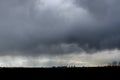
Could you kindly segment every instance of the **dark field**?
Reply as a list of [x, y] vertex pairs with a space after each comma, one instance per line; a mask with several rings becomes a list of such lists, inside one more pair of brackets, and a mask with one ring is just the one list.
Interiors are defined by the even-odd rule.
[[19, 67], [15, 68], [17, 67], [7, 67], [9, 68], [5, 67], [1, 67], [0, 70], [0, 71], [4, 71], [2, 72], [7, 71], [14, 71], [23, 72], [21, 71], [28, 72], [32, 72], [30, 71], [37, 72], [67, 72], [65, 73], [70, 72], [97, 72], [95, 71], [102, 72], [111, 72], [115, 71], [120, 72], [120, 67], [118, 66], [107, 66], [103, 67], [49, 67], [51, 68], [47, 67], [49, 68], [40, 67], [36, 68], [38, 67], [34, 68], [31, 68], [27, 67], [29, 68]]
[[29, 78], [32, 77], [36, 78], [37, 77], [44, 79], [46, 79], [47, 77], [48, 80], [55, 79], [57, 80], [56, 77], [59, 79], [63, 80], [67, 78], [75, 78], [72, 80], [76, 80], [80, 79], [84, 80], [85, 79], [90, 79], [88, 78], [93, 79], [91, 78], [100, 79], [112, 79], [113, 77], [113, 80], [115, 79], [119, 80], [120, 74], [120, 67], [116, 66], [114, 67], [108, 66], [110, 67], [60, 67], [44, 68], [19, 68], [21, 67], [17, 68], [0, 68], [0, 74], [1, 72], [3, 76], [3, 74], [6, 75], [13, 75], [9, 77], [15, 77], [20, 78], [24, 76]]

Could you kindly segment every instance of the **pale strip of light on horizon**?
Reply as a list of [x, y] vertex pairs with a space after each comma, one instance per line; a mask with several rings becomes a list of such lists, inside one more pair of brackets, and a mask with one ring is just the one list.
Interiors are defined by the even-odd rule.
[[92, 54], [88, 54], [85, 52], [79, 54], [79, 53], [68, 54], [57, 56], [45, 56], [33, 57], [27, 56], [29, 57], [25, 56], [17, 56], [17, 55], [13, 57], [14, 56], [0, 56], [0, 66], [3, 67], [45, 67], [60, 66], [75, 66], [73, 65], [80, 67], [85, 66], [89, 67], [100, 66], [108, 65], [107, 64], [112, 62], [115, 61], [119, 61], [120, 59], [119, 60], [120, 55], [120, 51], [116, 49], [117, 50], [113, 50], [109, 51], [108, 50], [94, 53]]

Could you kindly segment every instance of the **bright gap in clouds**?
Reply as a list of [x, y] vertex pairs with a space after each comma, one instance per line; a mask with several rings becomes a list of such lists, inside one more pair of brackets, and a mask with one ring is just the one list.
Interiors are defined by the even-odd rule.
[[96, 66], [104, 66], [114, 61], [120, 61], [119, 56], [120, 58], [120, 50], [114, 49], [116, 50], [110, 50], [112, 51], [107, 50], [98, 52], [91, 54], [85, 53], [87, 52], [82, 52], [79, 54], [80, 53], [75, 53], [60, 55], [59, 56], [55, 55], [49, 56], [51, 55], [46, 56], [42, 55], [37, 57], [25, 56], [0, 56], [0, 66], [3, 67], [45, 67], [60, 66], [75, 66], [73, 65], [80, 67], [85, 66], [89, 67], [93, 66], [91, 67]]
[[64, 0], [40, 0], [41, 2], [49, 6], [56, 6], [60, 5], [63, 1]]
[[37, 3], [36, 5], [43, 5], [41, 4], [48, 6], [55, 6], [53, 7], [63, 5], [65, 4], [63, 3], [68, 4], [66, 3], [71, 3], [71, 0], [64, 0], [66, 1], [62, 0], [37, 0], [36, 4]]

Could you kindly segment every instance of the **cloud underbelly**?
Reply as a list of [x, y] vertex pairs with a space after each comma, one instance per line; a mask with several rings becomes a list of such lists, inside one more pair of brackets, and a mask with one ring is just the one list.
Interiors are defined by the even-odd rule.
[[[30, 0], [26, 0], [22, 1], [18, 0], [14, 0], [10, 1], [6, 0], [1, 0], [0, 3], [0, 34], [0, 53], [8, 53], [17, 52], [27, 54], [65, 54], [84, 51], [96, 51], [100, 50], [120, 48], [120, 39], [119, 34], [120, 36], [119, 26], [120, 26], [119, 22], [120, 20], [119, 15], [120, 11], [119, 9], [120, 5], [116, 4], [120, 2], [116, 0], [107, 1], [109, 0], [102, 1], [94, 0], [90, 1], [86, 0], [85, 1], [81, 0], [77, 1], [69, 0], [66, 1], [60, 0], [55, 1], [51, 0], [51, 2], [48, 0], [34, 0], [36, 1]], [[103, 5], [98, 5], [96, 4], [100, 3]]]

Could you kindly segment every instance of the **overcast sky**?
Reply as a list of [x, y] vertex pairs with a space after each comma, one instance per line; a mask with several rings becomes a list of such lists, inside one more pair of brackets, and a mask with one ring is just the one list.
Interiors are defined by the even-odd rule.
[[[76, 64], [81, 66], [88, 65], [86, 66], [95, 65], [100, 65], [109, 63], [113, 61], [119, 61], [120, 55], [120, 50], [119, 52], [120, 46], [120, 4], [119, 6], [120, 1], [118, 0], [0, 0], [0, 65], [3, 66], [33, 66], [31, 67], [39, 66], [43, 66], [66, 65], [76, 65]], [[99, 57], [102, 56], [104, 57]], [[13, 57], [15, 58], [10, 58]], [[15, 60], [16, 62], [13, 61]]]

